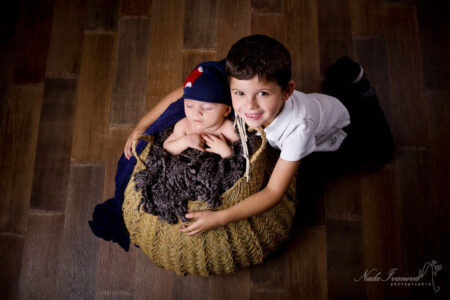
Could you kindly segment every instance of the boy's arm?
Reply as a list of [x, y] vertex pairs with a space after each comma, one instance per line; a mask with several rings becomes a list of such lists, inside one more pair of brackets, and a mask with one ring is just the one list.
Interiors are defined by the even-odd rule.
[[224, 225], [237, 220], [253, 216], [263, 212], [273, 207], [282, 199], [298, 169], [300, 161], [291, 162], [279, 158], [277, 162], [266, 187], [260, 191], [247, 198], [235, 205], [226, 209], [218, 211], [207, 211], [188, 213], [185, 217], [197, 219], [195, 222], [188, 226], [179, 230], [190, 235], [198, 234], [221, 225]]
[[257, 193], [256, 193], [237, 204], [223, 211], [224, 220], [223, 218], [224, 225], [234, 221], [253, 216], [263, 212], [275, 206], [282, 198], [286, 192], [292, 180], [295, 175], [300, 164], [300, 161], [287, 161], [279, 158], [271, 175], [268, 183], [266, 187]]
[[163, 98], [148, 112], [144, 115], [131, 133], [127, 140], [124, 150], [125, 157], [129, 160], [132, 155], [132, 151], [131, 149], [133, 141], [140, 137], [151, 124], [163, 113], [172, 102], [174, 102], [183, 96], [183, 87], [180, 87], [170, 93]]

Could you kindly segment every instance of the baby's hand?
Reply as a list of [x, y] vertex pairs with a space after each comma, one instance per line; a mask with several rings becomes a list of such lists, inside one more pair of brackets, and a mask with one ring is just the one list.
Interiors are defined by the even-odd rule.
[[200, 134], [194, 133], [195, 134], [190, 134], [183, 137], [184, 142], [186, 146], [186, 148], [193, 148], [202, 151], [202, 152], [205, 151], [204, 145], [205, 143], [205, 141]]
[[220, 136], [216, 136], [211, 134], [203, 134], [202, 136], [209, 148], [205, 150], [211, 152], [221, 155], [222, 159], [231, 156], [233, 153], [231, 147], [229, 146], [227, 140], [221, 133]]

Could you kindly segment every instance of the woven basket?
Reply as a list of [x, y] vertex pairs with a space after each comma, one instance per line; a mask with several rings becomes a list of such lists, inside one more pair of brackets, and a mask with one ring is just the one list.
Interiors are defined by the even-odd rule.
[[[130, 181], [125, 192], [125, 199], [122, 207], [125, 223], [130, 234], [131, 241], [142, 249], [156, 265], [175, 271], [178, 275], [193, 274], [204, 276], [211, 274], [219, 274], [230, 273], [241, 267], [262, 263], [264, 257], [275, 250], [279, 244], [287, 239], [295, 210], [295, 182], [293, 181], [283, 199], [273, 208], [250, 218], [236, 221], [195, 236], [189, 236], [178, 231], [181, 226], [191, 222], [182, 222], [172, 225], [159, 220], [156, 216], [149, 214], [137, 209], [141, 196], [141, 191], [135, 192], [134, 174], [145, 168], [143, 161], [148, 155], [154, 138], [147, 136], [145, 140], [150, 141], [139, 157], [135, 154], [138, 159]], [[262, 140], [261, 145], [252, 156], [250, 160], [250, 179], [248, 183], [244, 175], [233, 186], [221, 195], [222, 205], [217, 210], [232, 206], [260, 190], [262, 186], [265, 173], [272, 170], [267, 170], [266, 153], [266, 141], [264, 132], [260, 130]], [[188, 212], [210, 209], [206, 203], [199, 201], [188, 201]]]

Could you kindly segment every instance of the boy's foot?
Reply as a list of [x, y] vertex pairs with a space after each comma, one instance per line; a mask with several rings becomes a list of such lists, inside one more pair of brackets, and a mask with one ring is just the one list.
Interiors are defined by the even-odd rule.
[[370, 84], [365, 74], [362, 66], [348, 57], [346, 56], [342, 56], [335, 62], [329, 70], [327, 74], [327, 81], [340, 85], [345, 88], [351, 88], [356, 90], [362, 94], [366, 93], [370, 88]]
[[337, 60], [331, 68], [329, 72], [330, 76], [334, 76], [345, 84], [352, 84], [356, 83], [361, 80], [364, 73], [363, 68], [357, 63], [353, 61], [347, 56], [342, 56]]

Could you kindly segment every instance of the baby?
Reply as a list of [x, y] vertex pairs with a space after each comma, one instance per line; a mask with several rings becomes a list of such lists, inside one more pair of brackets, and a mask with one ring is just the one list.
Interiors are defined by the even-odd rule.
[[[203, 62], [196, 67], [185, 81], [183, 97], [179, 103], [171, 112], [177, 115], [177, 119], [171, 119], [175, 125], [172, 132], [168, 128], [156, 135], [154, 144], [145, 161], [146, 168], [136, 173], [134, 177], [137, 189], [142, 191], [142, 196], [138, 208], [171, 224], [176, 224], [179, 220], [188, 221], [186, 217], [188, 201], [193, 200], [199, 200], [207, 203], [210, 209], [215, 209], [220, 205], [221, 201], [220, 195], [231, 187], [244, 173], [246, 165], [246, 160], [242, 153], [238, 135], [234, 130], [233, 122], [226, 118], [231, 112], [231, 97], [225, 73], [225, 64], [221, 62]], [[236, 146], [233, 149], [231, 143]]]
[[184, 83], [184, 107], [185, 117], [175, 124], [173, 132], [166, 140], [163, 145], [164, 149], [173, 155], [177, 155], [189, 148], [216, 153], [223, 158], [231, 156], [233, 152], [230, 143], [237, 141], [239, 137], [235, 131], [234, 126], [232, 121], [226, 118], [231, 113], [231, 98], [224, 68], [215, 62], [207, 62], [199, 65], [193, 70]]

